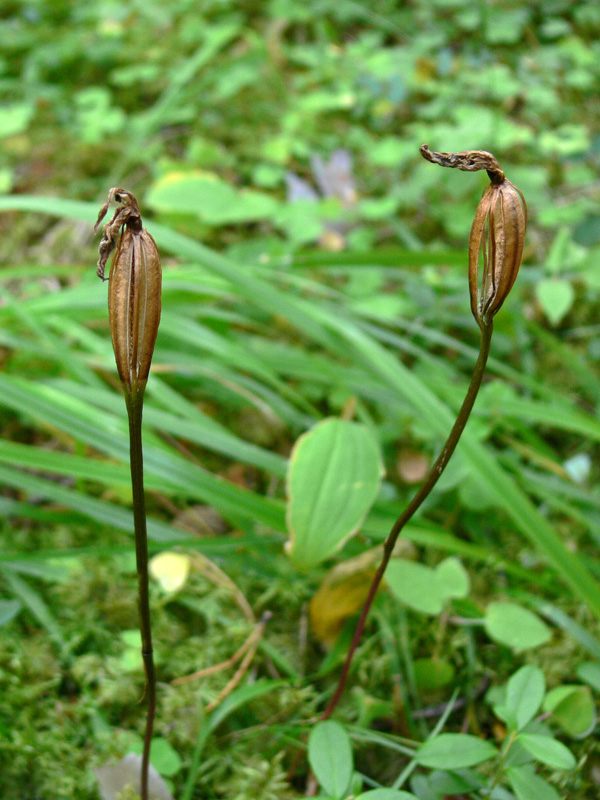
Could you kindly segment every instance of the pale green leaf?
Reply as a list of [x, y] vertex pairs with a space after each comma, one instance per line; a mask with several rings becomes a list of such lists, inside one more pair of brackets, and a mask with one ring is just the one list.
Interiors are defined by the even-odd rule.
[[506, 774], [513, 790], [519, 800], [562, 800], [555, 789], [546, 781], [539, 776], [528, 766], [507, 768]]
[[423, 766], [438, 769], [460, 769], [472, 766], [490, 759], [497, 755], [497, 750], [490, 742], [471, 735], [465, 734], [445, 733], [427, 741], [415, 752], [415, 760]]
[[538, 667], [527, 665], [519, 669], [510, 679], [507, 685], [506, 706], [514, 716], [518, 730], [526, 726], [533, 718], [542, 704], [545, 691], [545, 681], [543, 673]]
[[490, 603], [486, 611], [484, 622], [486, 631], [491, 638], [512, 648], [517, 652], [536, 647], [548, 641], [551, 635], [550, 629], [537, 615], [517, 604], [508, 602]]
[[308, 744], [308, 752], [309, 762], [321, 787], [333, 797], [341, 799], [345, 797], [352, 777], [353, 769], [353, 760], [352, 749], [349, 737], [343, 726], [331, 719], [317, 724], [310, 733]]
[[576, 738], [585, 736], [592, 730], [596, 723], [597, 719], [596, 707], [589, 687], [580, 685], [563, 685], [551, 690], [546, 696], [543, 706], [545, 711], [550, 711], [552, 721], [559, 725], [565, 732]]
[[567, 747], [552, 737], [538, 734], [521, 733], [517, 740], [533, 757], [547, 765], [559, 769], [571, 769], [575, 767], [576, 763], [576, 759]]
[[332, 555], [359, 527], [379, 491], [382, 467], [378, 444], [366, 426], [346, 420], [330, 418], [318, 424], [296, 442], [290, 460], [287, 478], [288, 507], [287, 522], [290, 535], [289, 551], [293, 560], [299, 567], [308, 569]]
[[415, 610], [427, 614], [434, 615], [440, 613], [446, 602], [446, 596], [441, 590], [438, 584], [436, 573], [426, 566], [415, 562], [402, 559], [394, 558], [389, 562], [385, 575], [385, 581], [393, 593], [399, 600]]

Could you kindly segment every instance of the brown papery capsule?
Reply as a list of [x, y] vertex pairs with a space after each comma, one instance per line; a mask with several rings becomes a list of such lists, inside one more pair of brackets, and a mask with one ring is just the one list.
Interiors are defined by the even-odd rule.
[[143, 226], [136, 198], [132, 194], [121, 189], [110, 189], [109, 199], [101, 211], [96, 226], [96, 230], [113, 199], [121, 205], [103, 229], [98, 266], [98, 275], [104, 279], [104, 268], [110, 252], [116, 247], [109, 278], [109, 323], [118, 372], [124, 386], [130, 394], [144, 389], [148, 377], [160, 320], [161, 308], [161, 265], [157, 247], [152, 237]]
[[[485, 191], [476, 211], [469, 242], [469, 283], [472, 312], [480, 325], [491, 319], [501, 307], [515, 282], [521, 264], [527, 220], [527, 206], [521, 191], [506, 179], [497, 184], [492, 183]], [[479, 266], [483, 259], [481, 283], [479, 277]]]
[[[469, 286], [472, 312], [480, 326], [486, 325], [500, 308], [511, 290], [517, 276], [522, 257], [527, 219], [527, 205], [519, 189], [507, 180], [496, 158], [488, 151], [465, 151], [454, 153], [442, 153], [431, 151], [425, 143], [419, 150], [425, 159], [433, 163], [466, 171], [486, 170], [491, 182], [484, 193], [476, 211], [469, 242]], [[479, 265], [481, 256], [483, 260], [481, 283], [479, 276]]]

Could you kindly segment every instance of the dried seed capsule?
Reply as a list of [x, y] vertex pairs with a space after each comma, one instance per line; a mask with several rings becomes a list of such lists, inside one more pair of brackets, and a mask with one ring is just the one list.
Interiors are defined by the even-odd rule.
[[148, 377], [161, 315], [161, 268], [159, 254], [153, 238], [142, 225], [141, 215], [136, 199], [131, 193], [116, 188], [110, 190], [108, 201], [100, 212], [96, 229], [106, 213], [109, 204], [113, 199], [122, 205], [116, 211], [111, 221], [104, 226], [98, 265], [98, 275], [104, 279], [104, 267], [111, 251], [116, 247], [109, 278], [109, 323], [117, 367], [121, 381], [129, 393], [143, 391]]
[[[504, 302], [514, 283], [521, 263], [527, 219], [527, 206], [521, 191], [506, 178], [495, 157], [486, 151], [467, 151], [455, 153], [440, 153], [431, 151], [425, 143], [420, 149], [422, 156], [433, 163], [466, 171], [487, 170], [491, 183], [484, 193], [476, 211], [469, 242], [469, 286], [472, 311], [480, 327], [488, 324]], [[483, 258], [483, 274], [479, 283], [479, 268], [480, 254]]]
[[[477, 209], [471, 232], [469, 244], [469, 283], [472, 312], [480, 325], [493, 317], [500, 308], [513, 286], [521, 263], [527, 219], [527, 208], [522, 192], [506, 179], [498, 184], [492, 184], [486, 189]], [[483, 260], [483, 274], [479, 283], [479, 270], [480, 256]]]

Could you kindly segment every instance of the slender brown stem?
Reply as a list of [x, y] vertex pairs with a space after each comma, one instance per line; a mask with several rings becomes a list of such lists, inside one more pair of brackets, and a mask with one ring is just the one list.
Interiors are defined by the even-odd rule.
[[405, 525], [412, 517], [433, 489], [451, 457], [456, 447], [468, 420], [481, 385], [489, 353], [493, 329], [493, 318], [480, 322], [481, 335], [479, 356], [464, 400], [453, 427], [439, 456], [429, 471], [419, 490], [394, 524], [384, 543], [382, 560], [372, 582], [351, 642], [336, 690], [322, 715], [321, 720], [328, 719], [337, 705], [343, 693], [353, 656], [362, 635], [368, 614], [392, 554], [399, 535]]
[[149, 599], [148, 555], [144, 488], [143, 479], [143, 456], [141, 431], [144, 390], [145, 384], [129, 391], [125, 387], [125, 395], [129, 421], [130, 443], [130, 459], [133, 501], [134, 524], [138, 581], [138, 599], [142, 652], [146, 681], [147, 709], [148, 709], [143, 749], [141, 775], [141, 800], [148, 800], [148, 778], [150, 751], [156, 705], [156, 676], [153, 655]]

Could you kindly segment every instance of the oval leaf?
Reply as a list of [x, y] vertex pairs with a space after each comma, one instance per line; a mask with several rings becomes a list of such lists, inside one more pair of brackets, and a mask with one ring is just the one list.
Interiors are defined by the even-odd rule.
[[576, 759], [569, 749], [563, 744], [552, 737], [538, 734], [521, 733], [517, 739], [528, 752], [536, 759], [549, 766], [559, 769], [573, 769], [576, 764]]
[[542, 703], [545, 691], [545, 679], [542, 671], [536, 667], [528, 665], [519, 669], [510, 679], [507, 686], [506, 706], [514, 717], [518, 731], [532, 720]]
[[490, 742], [471, 735], [447, 733], [438, 736], [425, 742], [416, 752], [414, 758], [421, 765], [436, 769], [463, 769], [480, 763], [496, 756], [497, 750]]
[[366, 426], [346, 420], [330, 418], [318, 424], [296, 442], [290, 459], [287, 477], [287, 489], [288, 497], [287, 522], [290, 535], [289, 552], [295, 564], [303, 569], [309, 569], [332, 555], [359, 527], [378, 493], [382, 474], [382, 465], [378, 444]]
[[595, 706], [589, 686], [572, 685], [558, 686], [546, 695], [543, 706], [545, 711], [551, 711], [551, 719], [570, 735], [574, 737], [582, 737], [588, 734], [594, 727], [597, 719]]
[[513, 790], [519, 800], [561, 800], [555, 789], [546, 781], [534, 773], [530, 767], [523, 766], [521, 767], [514, 767], [506, 769], [506, 774]]
[[437, 577], [440, 590], [447, 598], [463, 598], [467, 596], [470, 588], [469, 575], [457, 557], [449, 557], [439, 563], [435, 569], [435, 573]]
[[505, 602], [501, 603], [491, 603], [487, 609], [484, 622], [487, 633], [493, 639], [512, 648], [518, 652], [539, 646], [550, 640], [551, 632], [547, 625], [532, 612], [515, 603]]
[[386, 569], [385, 580], [390, 589], [399, 600], [415, 610], [428, 614], [434, 615], [440, 613], [446, 603], [446, 597], [439, 587], [436, 573], [426, 566], [415, 562], [402, 559], [392, 559]]
[[353, 758], [350, 740], [346, 730], [337, 722], [329, 720], [317, 724], [313, 729], [309, 737], [308, 748], [309, 763], [321, 787], [330, 795], [335, 798], [343, 798], [347, 793], [353, 773]]

